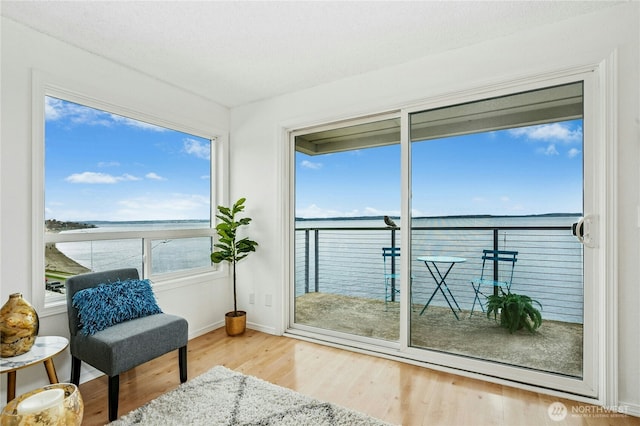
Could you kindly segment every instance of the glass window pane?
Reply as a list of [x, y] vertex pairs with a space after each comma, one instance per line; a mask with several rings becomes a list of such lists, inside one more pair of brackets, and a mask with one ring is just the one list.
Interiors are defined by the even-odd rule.
[[45, 219], [55, 219], [59, 221], [87, 222], [100, 221], [133, 223], [143, 221], [211, 221], [211, 140], [154, 125], [56, 98], [46, 96], [45, 147]]
[[[77, 271], [76, 263], [87, 269], [83, 272], [91, 271], [96, 272], [122, 268], [137, 268], [141, 274], [142, 270], [142, 239], [120, 239], [118, 240], [112, 240], [90, 241], [57, 243], [55, 246], [66, 258], [58, 258], [63, 262], [62, 267], [56, 265], [56, 269], [60, 272], [68, 273], [72, 273]], [[47, 270], [51, 267], [50, 258], [47, 256]]]
[[[50, 96], [45, 96], [45, 232], [58, 234], [55, 239], [45, 237], [45, 278], [50, 289], [62, 290], [56, 283], [78, 273], [135, 266], [143, 276], [145, 258], [154, 260], [150, 270], [155, 274], [184, 271], [196, 268], [210, 267], [211, 237], [187, 238], [189, 230], [211, 229], [212, 171], [212, 140]], [[146, 257], [143, 250], [146, 238], [154, 238], [153, 244], [163, 245]], [[127, 238], [105, 239], [104, 235], [94, 240], [93, 233], [128, 233]], [[67, 234], [73, 242], [64, 241]]]
[[[583, 247], [571, 233], [571, 225], [583, 215], [583, 151], [582, 82], [410, 114], [412, 208], [411, 239], [414, 308], [410, 317], [410, 346], [577, 377], [582, 377], [583, 289]], [[500, 326], [506, 324], [511, 310], [500, 308], [487, 317], [489, 301], [523, 296], [536, 300], [530, 304], [542, 314], [543, 324], [532, 334], [517, 323], [514, 333]]]
[[173, 239], [151, 240], [152, 275], [209, 267], [211, 266], [210, 254], [212, 251], [212, 238], [208, 237], [198, 237], [196, 238], [179, 238]]
[[[400, 135], [399, 118], [383, 120], [310, 132], [296, 137], [296, 222], [295, 255], [295, 323], [337, 333], [345, 333], [355, 336], [394, 342], [399, 340], [399, 257], [389, 258], [386, 264], [381, 248], [400, 245], [400, 234], [396, 228], [390, 227], [383, 220], [384, 215], [398, 217], [400, 208]], [[392, 276], [392, 263], [396, 265]]]

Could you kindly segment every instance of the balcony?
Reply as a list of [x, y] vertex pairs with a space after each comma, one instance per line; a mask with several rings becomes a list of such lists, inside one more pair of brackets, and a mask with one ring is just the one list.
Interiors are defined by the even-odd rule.
[[[465, 226], [448, 219], [432, 226], [417, 226], [412, 228], [411, 263], [413, 305], [410, 316], [410, 346], [441, 351], [577, 377], [582, 376], [583, 312], [583, 246], [571, 235], [571, 225], [546, 225]], [[296, 299], [295, 322], [337, 332], [392, 341], [399, 340], [399, 303], [385, 301], [382, 247], [400, 247], [400, 230], [377, 227], [334, 227], [300, 226], [296, 227], [295, 288]], [[476, 308], [473, 317], [469, 316], [475, 294], [470, 281], [481, 273], [482, 265], [482, 249], [493, 248], [519, 251], [511, 292], [528, 295], [542, 304], [543, 325], [534, 336], [524, 332], [511, 335]], [[445, 281], [463, 311], [458, 321], [439, 292], [421, 316], [420, 311], [435, 289], [435, 283], [424, 264], [415, 258], [428, 255], [461, 256], [467, 261], [455, 265]], [[495, 270], [498, 276], [507, 271]]]

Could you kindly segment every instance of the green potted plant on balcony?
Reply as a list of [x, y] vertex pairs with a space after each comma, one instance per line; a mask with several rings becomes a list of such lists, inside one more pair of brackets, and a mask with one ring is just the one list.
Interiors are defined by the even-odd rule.
[[493, 313], [496, 322], [499, 314], [500, 320], [500, 326], [508, 329], [510, 333], [526, 328], [529, 332], [533, 333], [542, 324], [542, 317], [540, 311], [533, 305], [536, 304], [542, 309], [542, 305], [537, 301], [528, 296], [515, 294], [509, 291], [506, 293], [500, 288], [499, 294], [495, 294], [487, 296], [488, 301], [487, 306], [487, 318]]
[[252, 240], [247, 237], [239, 238], [238, 233], [239, 228], [248, 225], [252, 219], [248, 217], [238, 218], [237, 215], [244, 211], [246, 198], [241, 198], [230, 207], [220, 206], [217, 207], [218, 213], [216, 216], [221, 221], [216, 227], [216, 231], [219, 237], [218, 242], [214, 245], [215, 249], [211, 256], [211, 261], [216, 264], [226, 261], [232, 267], [234, 307], [233, 311], [225, 313], [225, 321], [226, 331], [229, 336], [233, 336], [243, 334], [246, 328], [246, 312], [237, 309], [236, 274], [236, 264], [241, 260], [248, 256], [251, 252], [255, 252], [258, 243]]

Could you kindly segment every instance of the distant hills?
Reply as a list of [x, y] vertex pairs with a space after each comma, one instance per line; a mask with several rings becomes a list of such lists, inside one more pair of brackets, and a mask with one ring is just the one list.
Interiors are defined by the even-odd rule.
[[[418, 219], [446, 219], [469, 218], [492, 218], [537, 217], [554, 217], [577, 216], [581, 216], [583, 213], [544, 213], [540, 214], [507, 215], [477, 214], [479, 215], [454, 215], [432, 216], [418, 216], [412, 217], [413, 220]], [[377, 220], [375, 219], [383, 220], [383, 216], [355, 216], [353, 217], [326, 217], [310, 218], [296, 217], [295, 221], [317, 221], [321, 220], [325, 221], [334, 220]], [[399, 219], [399, 216], [389, 216], [394, 219]]]
[[49, 219], [45, 220], [45, 229], [52, 232], [57, 232], [69, 230], [79, 229], [96, 228], [96, 225], [92, 224], [76, 222], [68, 221], [59, 221], [55, 219]]

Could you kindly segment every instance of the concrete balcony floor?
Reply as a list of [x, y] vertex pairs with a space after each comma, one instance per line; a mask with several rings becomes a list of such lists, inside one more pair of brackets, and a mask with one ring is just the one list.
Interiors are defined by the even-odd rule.
[[[533, 334], [523, 329], [510, 335], [508, 330], [500, 327], [493, 317], [489, 319], [482, 311], [476, 310], [471, 318], [468, 311], [462, 310], [457, 321], [450, 308], [430, 305], [421, 316], [422, 305], [415, 304], [411, 316], [411, 346], [476, 358], [570, 376], [582, 377], [583, 325], [579, 324], [546, 320], [542, 311], [543, 321], [541, 327]], [[390, 341], [399, 341], [399, 310], [398, 303], [333, 294], [319, 293], [309, 293], [296, 297], [295, 318], [296, 323], [344, 333]]]

